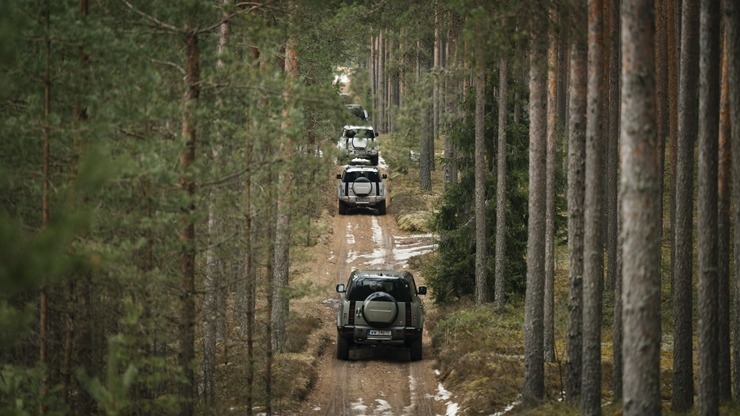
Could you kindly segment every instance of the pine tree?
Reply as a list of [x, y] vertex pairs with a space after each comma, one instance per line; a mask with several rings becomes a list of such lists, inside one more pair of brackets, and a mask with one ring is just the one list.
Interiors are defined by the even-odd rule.
[[673, 297], [674, 327], [673, 384], [672, 407], [673, 411], [685, 411], [692, 407], [694, 394], [693, 350], [692, 309], [693, 205], [694, 142], [697, 131], [698, 116], [696, 103], [698, 99], [698, 41], [699, 11], [696, 2], [683, 2], [681, 14], [681, 55], [678, 97], [678, 125], [675, 204], [675, 222], [673, 226], [673, 245], [675, 253], [675, 259], [673, 267]]
[[656, 117], [654, 61], [654, 10], [652, 0], [634, 0], [622, 2], [623, 62], [622, 69], [621, 157], [623, 164], [621, 184], [623, 223], [623, 255], [624, 289], [622, 293], [624, 332], [623, 350], [624, 358], [623, 400], [622, 411], [626, 415], [660, 414], [660, 348], [661, 344], [660, 307], [661, 205], [654, 196], [661, 193], [662, 173], [660, 162], [662, 154], [657, 134]]

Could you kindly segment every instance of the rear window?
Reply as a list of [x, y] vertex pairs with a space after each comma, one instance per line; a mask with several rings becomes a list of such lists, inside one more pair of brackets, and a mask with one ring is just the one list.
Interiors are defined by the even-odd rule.
[[353, 182], [357, 179], [361, 177], [365, 177], [372, 182], [380, 182], [380, 175], [375, 171], [347, 171], [344, 175], [344, 182]]
[[[375, 139], [375, 134], [373, 129], [357, 128], [359, 129], [353, 129], [355, 132], [354, 138], [361, 139]], [[343, 134], [343, 137], [349, 137], [347, 134], [347, 130], [345, 130]]]
[[398, 302], [412, 302], [410, 284], [404, 279], [375, 278], [371, 277], [367, 277], [354, 280], [350, 285], [347, 296], [349, 301], [363, 301], [372, 293], [380, 291], [391, 294]]

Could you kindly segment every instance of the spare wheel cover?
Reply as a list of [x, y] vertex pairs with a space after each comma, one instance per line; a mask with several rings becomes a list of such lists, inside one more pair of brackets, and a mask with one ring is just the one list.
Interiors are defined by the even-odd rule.
[[394, 323], [398, 315], [398, 306], [394, 297], [386, 292], [374, 292], [365, 299], [362, 309], [362, 315], [366, 322], [373, 327], [380, 328], [388, 327]]
[[358, 177], [352, 184], [352, 189], [355, 195], [360, 196], [367, 196], [371, 194], [372, 188], [372, 184], [368, 178], [364, 177]]
[[364, 138], [352, 138], [352, 144], [355, 149], [363, 149], [367, 148], [368, 144], [368, 139]]

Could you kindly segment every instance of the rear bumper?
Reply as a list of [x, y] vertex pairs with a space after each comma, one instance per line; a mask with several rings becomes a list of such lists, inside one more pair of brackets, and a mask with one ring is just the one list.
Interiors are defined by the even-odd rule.
[[354, 149], [350, 149], [347, 153], [349, 156], [356, 157], [366, 158], [367, 157], [373, 157], [378, 156], [378, 151], [376, 150]]
[[382, 330], [390, 331], [390, 335], [383, 335], [379, 336], [370, 334], [370, 330], [374, 330], [377, 328], [365, 327], [346, 326], [337, 328], [339, 336], [357, 344], [376, 344], [399, 345], [404, 345], [408, 342], [421, 339], [423, 332], [423, 328], [405, 327], [400, 327], [382, 328]]
[[370, 196], [366, 197], [346, 196], [340, 196], [339, 200], [343, 202], [347, 205], [360, 207], [367, 206], [374, 206], [382, 203], [386, 199], [385, 196]]

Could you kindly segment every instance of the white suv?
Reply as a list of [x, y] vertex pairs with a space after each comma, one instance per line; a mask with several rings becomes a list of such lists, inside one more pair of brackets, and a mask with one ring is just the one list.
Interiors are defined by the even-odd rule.
[[354, 159], [350, 165], [345, 166], [343, 172], [335, 177], [339, 178], [338, 193], [338, 213], [343, 215], [348, 213], [351, 208], [368, 208], [375, 209], [379, 215], [386, 215], [386, 188], [384, 180], [388, 176], [380, 171], [378, 167], [367, 165], [368, 161], [363, 159]]
[[412, 274], [407, 271], [385, 270], [354, 270], [349, 277], [347, 285], [337, 284], [336, 291], [343, 295], [340, 300], [337, 317], [337, 359], [348, 360], [350, 348], [355, 347], [382, 345], [409, 348], [411, 361], [422, 360], [422, 341], [425, 316], [424, 304], [419, 296], [427, 293], [426, 285], [417, 287]]
[[361, 158], [369, 160], [372, 165], [377, 165], [379, 160], [379, 147], [376, 138], [379, 134], [375, 131], [373, 127], [368, 125], [361, 126], [357, 125], [346, 125], [343, 129], [342, 137], [339, 140], [337, 146], [341, 158]]

